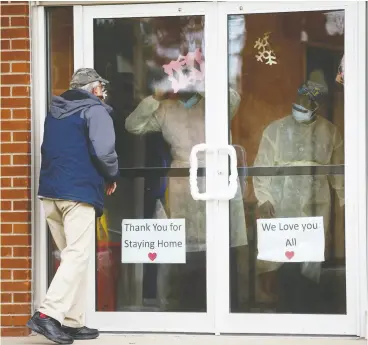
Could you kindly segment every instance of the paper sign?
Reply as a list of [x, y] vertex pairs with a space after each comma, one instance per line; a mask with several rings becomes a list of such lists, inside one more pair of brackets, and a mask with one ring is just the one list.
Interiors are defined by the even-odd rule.
[[186, 258], [185, 219], [125, 219], [122, 223], [122, 263], [186, 263]]
[[323, 217], [301, 217], [297, 218], [257, 219], [258, 249], [258, 254], [257, 258], [260, 260], [276, 262], [320, 262], [324, 261], [325, 242], [324, 231]]

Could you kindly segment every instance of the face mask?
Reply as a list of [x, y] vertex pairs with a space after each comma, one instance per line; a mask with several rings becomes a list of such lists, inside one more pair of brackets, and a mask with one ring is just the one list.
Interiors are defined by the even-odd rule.
[[180, 101], [184, 106], [186, 108], [190, 108], [195, 105], [199, 101], [200, 97], [198, 94], [196, 94], [194, 95], [186, 101], [184, 101], [180, 100]]
[[292, 115], [296, 121], [301, 122], [307, 122], [311, 120], [313, 116], [314, 112], [310, 110], [306, 109], [306, 108], [296, 104], [293, 104], [292, 111]]

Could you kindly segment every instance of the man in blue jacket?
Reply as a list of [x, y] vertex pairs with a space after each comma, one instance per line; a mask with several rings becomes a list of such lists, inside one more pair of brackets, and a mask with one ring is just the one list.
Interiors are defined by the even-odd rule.
[[44, 125], [44, 136], [41, 150], [42, 160], [38, 194], [42, 201], [48, 224], [54, 240], [61, 253], [61, 264], [39, 309], [26, 325], [34, 331], [59, 344], [72, 344], [74, 340], [93, 339], [99, 336], [98, 330], [87, 328], [84, 323], [88, 263], [94, 254], [93, 241], [95, 234], [95, 218], [103, 213], [104, 191], [108, 196], [115, 192], [118, 173], [118, 161], [115, 149], [115, 136], [111, 114], [112, 108], [103, 102], [103, 84], [109, 83], [99, 76], [95, 70], [83, 67], [75, 72], [70, 83], [70, 89], [58, 97], [54, 97]]

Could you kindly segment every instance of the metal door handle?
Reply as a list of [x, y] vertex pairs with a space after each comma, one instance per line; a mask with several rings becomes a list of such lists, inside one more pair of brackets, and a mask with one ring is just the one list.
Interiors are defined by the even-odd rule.
[[[199, 144], [194, 146], [193, 147], [190, 156], [190, 172], [189, 181], [191, 194], [194, 200], [229, 200], [235, 197], [237, 191], [238, 185], [237, 157], [235, 148], [233, 146], [229, 145], [222, 147], [217, 147], [211, 146], [207, 144]], [[224, 152], [228, 154], [230, 158], [230, 173], [227, 187], [223, 192], [221, 189], [216, 192], [212, 191], [207, 191], [201, 194], [199, 191], [197, 175], [198, 169], [198, 159], [197, 154], [200, 152], [215, 152], [218, 156], [220, 152]]]
[[223, 191], [219, 190], [221, 191], [216, 195], [216, 199], [221, 200], [229, 200], [234, 198], [236, 194], [238, 187], [238, 179], [237, 160], [237, 156], [235, 148], [231, 145], [226, 145], [228, 146], [218, 148], [218, 155], [220, 152], [224, 152], [228, 154], [230, 158], [230, 172], [228, 180], [228, 184], [227, 188]]

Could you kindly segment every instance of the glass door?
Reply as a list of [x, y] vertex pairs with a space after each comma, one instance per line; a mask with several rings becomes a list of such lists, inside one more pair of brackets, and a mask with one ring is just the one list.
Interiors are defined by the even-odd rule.
[[216, 201], [211, 200], [208, 194], [212, 188], [214, 156], [204, 148], [191, 158], [198, 167], [189, 180], [191, 151], [199, 144], [212, 144], [216, 142], [216, 74], [204, 72], [216, 69], [216, 9], [213, 4], [193, 3], [88, 6], [76, 9], [74, 21], [83, 22], [81, 35], [80, 46], [76, 45], [75, 57], [77, 66], [94, 67], [99, 74], [110, 82], [106, 87], [106, 102], [113, 107], [117, 149], [121, 174], [115, 194], [105, 199], [104, 215], [98, 220], [96, 232], [96, 259], [90, 270], [89, 284], [96, 287], [89, 290], [88, 325], [98, 327], [101, 331], [214, 332], [215, 272], [215, 248], [213, 231], [216, 227]]
[[[231, 201], [219, 200], [218, 227], [217, 238], [217, 251], [222, 254], [217, 260], [218, 310], [216, 324], [220, 333], [343, 334], [356, 335], [358, 331], [356, 293], [359, 279], [358, 272], [357, 240], [358, 216], [355, 201], [359, 186], [355, 177], [360, 161], [349, 159], [356, 156], [359, 142], [355, 140], [358, 121], [356, 104], [357, 72], [354, 66], [357, 53], [355, 26], [358, 5], [349, 3], [257, 3], [219, 3], [219, 42], [218, 65], [222, 67], [218, 91], [218, 111], [227, 115], [219, 118], [219, 126], [223, 128], [218, 138], [219, 144], [231, 143], [238, 151], [239, 191]], [[248, 241], [246, 245], [235, 245], [236, 235], [246, 225]], [[239, 105], [235, 110], [231, 101], [234, 91], [239, 97]], [[227, 167], [227, 158], [223, 155], [221, 165]], [[243, 203], [244, 212], [239, 212], [239, 203]], [[345, 65], [349, 75], [344, 76]]]
[[358, 50], [356, 36], [357, 5], [353, 3], [286, 3], [242, 2], [222, 3], [186, 3], [92, 6], [74, 7], [75, 34], [79, 39], [75, 45], [75, 67], [92, 66], [108, 81], [106, 102], [113, 107], [121, 176], [116, 194], [106, 199], [105, 211], [96, 228], [96, 259], [90, 270], [89, 284], [94, 287], [89, 294], [88, 324], [105, 331], [272, 334], [358, 335], [358, 242], [358, 148], [357, 71], [353, 62]]

